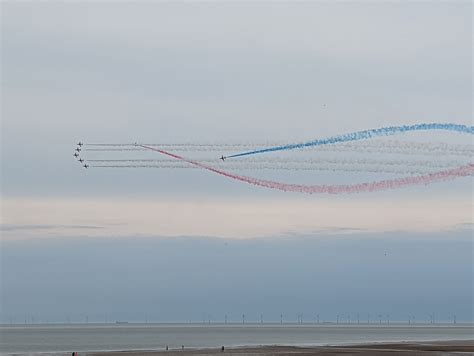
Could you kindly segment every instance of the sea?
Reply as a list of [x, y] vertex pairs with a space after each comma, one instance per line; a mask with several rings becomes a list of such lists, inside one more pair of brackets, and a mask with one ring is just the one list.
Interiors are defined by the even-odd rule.
[[80, 352], [132, 350], [165, 350], [167, 345], [170, 349], [193, 348], [202, 348], [270, 345], [294, 345], [305, 346], [410, 341], [474, 340], [474, 324], [443, 324], [411, 325], [391, 324], [387, 325], [329, 324], [297, 324], [293, 325], [267, 324], [213, 324], [209, 325], [197, 324], [135, 324], [121, 323], [119, 324], [90, 324], [6, 325], [0, 326], [0, 351], [1, 355], [48, 354], [69, 354], [73, 351]]

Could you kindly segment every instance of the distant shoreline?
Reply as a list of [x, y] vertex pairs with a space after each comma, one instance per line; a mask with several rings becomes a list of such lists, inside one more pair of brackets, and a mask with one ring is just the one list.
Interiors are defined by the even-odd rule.
[[382, 343], [366, 343], [346, 345], [330, 346], [256, 346], [233, 347], [227, 348], [223, 351], [219, 348], [188, 349], [156, 350], [142, 351], [144, 350], [130, 351], [112, 351], [80, 353], [80, 356], [150, 356], [167, 354], [187, 356], [227, 354], [244, 356], [297, 355], [352, 355], [356, 354], [365, 355], [396, 355], [400, 354], [407, 355], [418, 355], [421, 351], [425, 355], [434, 355], [450, 353], [474, 353], [474, 338], [470, 340], [433, 341], [421, 342], [404, 342]]
[[78, 326], [82, 327], [91, 326], [91, 327], [98, 326], [126, 326], [130, 327], [137, 326], [156, 326], [171, 327], [175, 326], [180, 327], [188, 326], [195, 327], [223, 327], [227, 326], [232, 327], [294, 327], [359, 327], [447, 327], [474, 327], [474, 322], [458, 322], [455, 324], [451, 322], [438, 322], [434, 323], [426, 322], [409, 323], [396, 321], [388, 323], [371, 323], [363, 322], [359, 323], [335, 322], [327, 322], [315, 323], [307, 322], [302, 324], [294, 322], [287, 322], [283, 323], [277, 322], [267, 322], [263, 323], [257, 322], [247, 322], [243, 325], [242, 322], [230, 322], [226, 323], [220, 322], [205, 323], [199, 322], [137, 322], [119, 321], [117, 322], [87, 322], [55, 322], [21, 323], [0, 323], [0, 327], [4, 328], [11, 327], [29, 327], [68, 326]]

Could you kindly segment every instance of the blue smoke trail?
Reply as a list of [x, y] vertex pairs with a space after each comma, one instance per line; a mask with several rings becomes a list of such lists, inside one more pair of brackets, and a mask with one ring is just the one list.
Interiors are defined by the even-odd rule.
[[350, 133], [312, 141], [304, 143], [291, 144], [260, 149], [236, 154], [225, 157], [226, 158], [230, 158], [246, 156], [255, 154], [285, 150], [299, 149], [309, 147], [325, 145], [352, 141], [356, 141], [368, 139], [376, 137], [393, 135], [399, 133], [403, 133], [413, 131], [442, 130], [447, 131], [452, 131], [461, 133], [474, 134], [474, 126], [469, 126], [460, 124], [446, 123], [423, 123], [419, 124], [398, 126], [386, 127], [376, 129], [372, 129]]

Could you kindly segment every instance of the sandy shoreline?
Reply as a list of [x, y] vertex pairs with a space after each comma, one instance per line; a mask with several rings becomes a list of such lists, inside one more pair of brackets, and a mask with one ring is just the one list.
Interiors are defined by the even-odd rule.
[[219, 348], [174, 350], [127, 351], [107, 352], [87, 353], [88, 356], [150, 356], [167, 354], [174, 356], [180, 355], [182, 356], [193, 355], [191, 356], [226, 354], [245, 356], [257, 355], [262, 356], [278, 355], [282, 356], [287, 355], [378, 355], [436, 355], [459, 354], [470, 354], [474, 355], [474, 339], [472, 340], [453, 341], [413, 342], [362, 344], [342, 346], [317, 346], [307, 347], [285, 346], [271, 346], [227, 348], [223, 351]]

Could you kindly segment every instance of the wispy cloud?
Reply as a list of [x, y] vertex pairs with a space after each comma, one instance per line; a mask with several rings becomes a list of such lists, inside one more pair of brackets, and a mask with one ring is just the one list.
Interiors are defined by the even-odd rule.
[[104, 228], [103, 226], [83, 225], [59, 225], [37, 224], [0, 224], [0, 231], [10, 232], [13, 231], [24, 231], [26, 230], [31, 231], [35, 231], [39, 230], [42, 231], [47, 230], [66, 229], [81, 230], [100, 229]]
[[460, 223], [455, 226], [454, 228], [458, 230], [470, 230], [474, 229], [474, 222], [463, 222], [465, 223]]
[[364, 232], [417, 231], [422, 232], [443, 231], [464, 229], [472, 225], [465, 223], [471, 220], [471, 201], [425, 199], [413, 200], [399, 198], [391, 200], [391, 204], [384, 204], [377, 200], [286, 199], [272, 200], [214, 200], [198, 201], [162, 200], [158, 201], [148, 200], [70, 199], [57, 200], [41, 199], [8, 199], [3, 201], [3, 224], [1, 228], [3, 238], [35, 238], [42, 235], [37, 232], [44, 231], [46, 235], [60, 237], [77, 236], [78, 231], [86, 232], [87, 236], [181, 236], [205, 236], [231, 238], [254, 238], [259, 237], [322, 234], [352, 234]]

